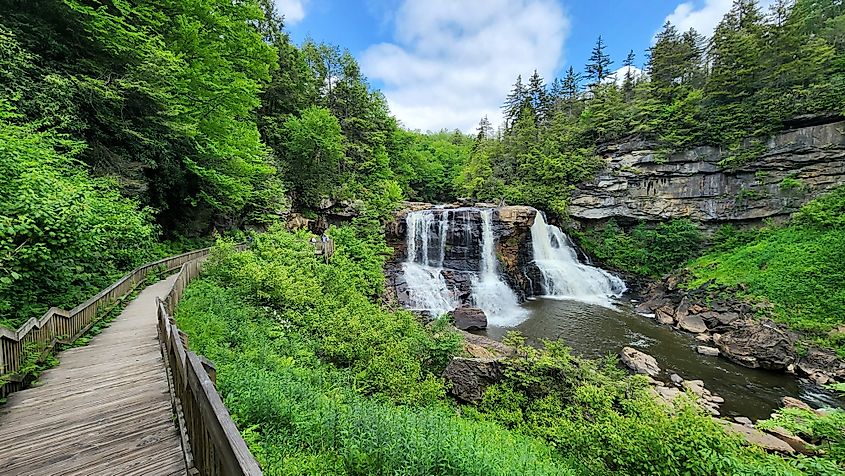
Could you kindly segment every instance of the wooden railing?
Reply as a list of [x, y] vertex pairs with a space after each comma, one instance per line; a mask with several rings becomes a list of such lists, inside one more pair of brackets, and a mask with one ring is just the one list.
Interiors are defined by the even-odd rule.
[[98, 311], [112, 305], [130, 293], [147, 278], [148, 273], [162, 270], [173, 270], [188, 262], [195, 260], [208, 254], [208, 247], [167, 258], [140, 266], [80, 305], [68, 311], [53, 307], [39, 318], [32, 318], [15, 331], [0, 327], [0, 398], [22, 388], [25, 384], [26, 375], [19, 372], [27, 359], [42, 361], [49, 353], [53, 353], [57, 344], [69, 344], [87, 332], [103, 315]]
[[200, 273], [204, 258], [199, 258], [183, 265], [178, 274], [169, 293], [164, 300], [158, 300], [158, 329], [167, 368], [174, 410], [178, 420], [188, 473], [209, 476], [223, 475], [227, 476], [262, 475], [261, 471], [237, 429], [216, 390], [213, 380], [213, 365], [189, 350], [187, 336], [179, 330], [172, 316], [187, 284]]

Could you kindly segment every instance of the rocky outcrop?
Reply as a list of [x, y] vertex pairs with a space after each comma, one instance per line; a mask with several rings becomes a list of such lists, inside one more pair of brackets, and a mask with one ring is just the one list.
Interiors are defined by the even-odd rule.
[[487, 317], [482, 309], [467, 307], [462, 307], [454, 310], [450, 313], [455, 325], [458, 329], [467, 331], [476, 330], [483, 330], [487, 328]]
[[443, 377], [450, 385], [449, 392], [455, 397], [466, 402], [475, 402], [480, 401], [486, 388], [491, 385], [501, 380], [502, 376], [501, 364], [497, 358], [470, 358], [456, 357], [450, 361], [443, 373]]
[[572, 218], [589, 221], [613, 218], [620, 222], [659, 221], [671, 218], [686, 217], [703, 223], [750, 222], [786, 217], [811, 199], [838, 185], [845, 183], [845, 122], [836, 122], [788, 131], [773, 137], [763, 144], [758, 158], [739, 167], [729, 168], [720, 164], [735, 152], [712, 147], [699, 147], [661, 159], [654, 144], [638, 141], [606, 146], [599, 151], [608, 164], [593, 181], [580, 185], [570, 200], [568, 212]]
[[712, 342], [712, 346], [697, 346], [698, 352], [713, 355], [718, 354], [746, 367], [785, 371], [806, 377], [820, 385], [836, 381], [845, 381], [845, 362], [833, 351], [810, 346], [804, 355], [799, 355], [796, 346], [800, 336], [784, 326], [767, 319], [757, 317], [757, 313], [764, 313], [771, 307], [765, 303], [753, 304], [739, 300], [732, 301], [723, 298], [723, 290], [713, 289], [707, 284], [698, 289], [687, 290], [677, 287], [681, 277], [671, 276], [663, 281], [652, 283], [643, 294], [644, 301], [635, 308], [639, 313], [656, 319], [660, 324], [673, 325], [679, 329], [697, 334], [697, 340], [705, 344]]
[[722, 424], [728, 433], [735, 434], [741, 437], [747, 442], [754, 445], [759, 446], [768, 451], [773, 452], [789, 454], [796, 452], [789, 444], [774, 436], [745, 425], [718, 419], [714, 420]]
[[651, 377], [657, 376], [661, 371], [661, 370], [655, 358], [647, 354], [630, 347], [624, 347], [620, 353], [621, 361], [632, 370], [637, 373], [647, 375]]
[[714, 337], [714, 342], [723, 355], [731, 360], [747, 367], [780, 370], [785, 370], [797, 361], [794, 336], [785, 331], [769, 320], [757, 320], [747, 319], [733, 324], [729, 330]]
[[[530, 229], [538, 210], [527, 206], [504, 206], [496, 208], [490, 204], [457, 204], [437, 206], [428, 203], [406, 202], [386, 228], [387, 243], [395, 251], [386, 264], [386, 287], [389, 291], [384, 300], [405, 307], [409, 302], [408, 289], [402, 271], [402, 264], [407, 258], [407, 228], [406, 217], [410, 212], [430, 210], [435, 216], [434, 224], [447, 219], [448, 225], [442, 230], [445, 238], [441, 256], [439, 243], [428, 242], [427, 252], [431, 263], [435, 263], [445, 282], [448, 289], [461, 307], [471, 307], [472, 280], [481, 271], [482, 249], [482, 226], [481, 209], [493, 208], [492, 223], [493, 233], [496, 238], [496, 252], [502, 277], [517, 294], [520, 300], [542, 291], [532, 287], [532, 282], [540, 282], [539, 271], [533, 263]], [[417, 259], [423, 251], [422, 244], [418, 244]], [[433, 232], [440, 239], [440, 229]]]

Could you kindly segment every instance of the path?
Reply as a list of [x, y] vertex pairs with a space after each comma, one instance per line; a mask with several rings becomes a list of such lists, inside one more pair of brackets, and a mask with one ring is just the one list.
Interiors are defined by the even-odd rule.
[[170, 290], [174, 276], [146, 288], [131, 302], [114, 322], [86, 346], [67, 350], [58, 355], [60, 365], [43, 373], [36, 387], [13, 393], [0, 411], [0, 475], [45, 475], [185, 475], [185, 465], [178, 432], [174, 423], [166, 374], [157, 338], [155, 296], [164, 296]]

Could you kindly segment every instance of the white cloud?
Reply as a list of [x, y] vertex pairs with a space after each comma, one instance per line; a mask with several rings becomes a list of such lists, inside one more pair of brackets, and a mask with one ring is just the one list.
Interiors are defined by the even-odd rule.
[[[680, 32], [684, 32], [692, 28], [706, 36], [710, 36], [722, 18], [730, 9], [734, 0], [704, 0], [703, 5], [701, 1], [689, 1], [679, 4], [672, 13], [665, 18], [664, 21], [670, 21]], [[762, 12], [767, 12], [770, 5], [774, 4], [774, 0], [762, 0], [757, 3]]]
[[629, 70], [633, 79], [641, 78], [645, 74], [643, 70], [635, 66], [623, 66], [612, 73], [602, 81], [606, 83], [611, 83], [615, 82], [619, 86], [623, 85], [625, 80], [626, 74]]
[[306, 16], [306, 7], [310, 0], [275, 0], [275, 3], [278, 9], [279, 13], [283, 15], [285, 20], [286, 25], [292, 25], [301, 21]]
[[487, 115], [494, 123], [501, 118], [500, 105], [519, 73], [525, 82], [535, 68], [545, 78], [550, 79], [560, 64], [565, 39], [569, 31], [569, 22], [558, 2], [552, 0], [405, 0], [393, 17], [394, 42], [373, 45], [364, 52], [361, 62], [365, 75], [384, 82], [384, 92], [393, 113], [410, 129], [437, 130], [445, 127], [473, 131], [482, 116]]

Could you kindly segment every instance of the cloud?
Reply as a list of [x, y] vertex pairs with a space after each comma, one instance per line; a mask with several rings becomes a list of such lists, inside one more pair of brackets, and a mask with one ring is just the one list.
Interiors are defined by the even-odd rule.
[[525, 80], [536, 69], [545, 78], [550, 79], [561, 63], [564, 43], [569, 31], [569, 22], [558, 2], [553, 0], [405, 0], [393, 16], [393, 42], [373, 45], [362, 54], [361, 62], [364, 73], [371, 78], [381, 81], [392, 112], [410, 129], [433, 130], [457, 128], [468, 132], [474, 130], [480, 118], [486, 114], [494, 123], [501, 119], [500, 106], [519, 73]]
[[619, 86], [623, 85], [626, 77], [626, 73], [630, 70], [632, 78], [635, 79], [643, 77], [645, 73], [643, 70], [635, 66], [623, 66], [612, 73], [602, 81], [605, 83], [611, 83], [615, 82]]
[[283, 15], [285, 20], [286, 25], [292, 25], [297, 23], [304, 19], [306, 12], [305, 8], [310, 0], [275, 0], [275, 3], [278, 9], [279, 13]]
[[[672, 13], [665, 18], [664, 21], [669, 21], [676, 26], [679, 31], [683, 32], [693, 28], [700, 33], [706, 36], [710, 36], [722, 18], [730, 9], [734, 0], [704, 0], [703, 4], [699, 1], [689, 1], [679, 4]], [[758, 2], [759, 8], [765, 13], [774, 2], [774, 0], [763, 0]]]

